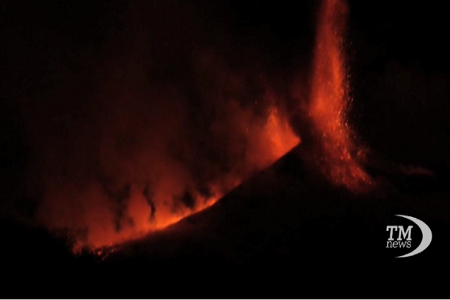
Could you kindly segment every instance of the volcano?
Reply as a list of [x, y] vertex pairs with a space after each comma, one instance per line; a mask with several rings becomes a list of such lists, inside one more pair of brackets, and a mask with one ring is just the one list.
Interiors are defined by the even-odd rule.
[[[448, 117], [448, 47], [437, 28], [446, 28], [435, 10], [418, 5], [361, 6], [361, 1], [327, 0], [287, 6], [229, 0], [217, 1], [113, 1], [97, 6], [86, 0], [71, 4], [51, 3], [42, 6], [12, 1], [5, 3], [0, 30], [9, 42], [5, 43], [5, 71], [1, 81], [8, 87], [1, 102], [3, 144], [1, 148], [1, 264], [4, 274], [1, 288], [17, 297], [47, 296], [116, 298], [251, 297], [368, 297], [393, 298], [439, 297], [449, 289], [438, 285], [450, 266], [448, 235], [450, 216]], [[417, 25], [414, 15], [427, 16], [429, 24]], [[418, 49], [417, 40], [433, 46]]]
[[[358, 196], [343, 188], [337, 188], [330, 184], [311, 162], [311, 156], [299, 145], [271, 166], [243, 183], [218, 201], [215, 205], [147, 237], [105, 251], [102, 261], [107, 264], [134, 261], [145, 264], [166, 266], [175, 257], [187, 264], [206, 265], [213, 261], [236, 267], [272, 263], [298, 262], [299, 266], [310, 260], [315, 260], [320, 257], [322, 261], [342, 259], [350, 261], [382, 261], [394, 256], [385, 248], [384, 238], [386, 234], [385, 224], [391, 223], [395, 214], [408, 214], [420, 216], [436, 229], [445, 229], [450, 217], [447, 200], [448, 192], [441, 177], [421, 174], [407, 174], [401, 167], [378, 169], [366, 167], [381, 185], [368, 195]], [[415, 260], [436, 263], [443, 259], [447, 250], [446, 241], [435, 238], [434, 245]]]
[[[340, 295], [351, 296], [358, 295], [362, 288], [373, 288], [376, 272], [392, 268], [399, 268], [411, 273], [402, 273], [402, 280], [413, 280], [414, 271], [423, 271], [447, 268], [450, 261], [448, 255], [450, 247], [446, 239], [450, 213], [448, 201], [449, 193], [445, 179], [439, 175], [406, 172], [404, 168], [381, 157], [373, 155], [364, 168], [378, 184], [377, 188], [362, 196], [353, 193], [344, 188], [337, 188], [318, 170], [309, 151], [300, 144], [269, 167], [245, 181], [211, 206], [168, 227], [139, 239], [111, 247], [107, 247], [75, 257], [64, 255], [64, 247], [57, 248], [58, 242], [48, 238], [42, 233], [39, 240], [40, 248], [35, 254], [29, 254], [29, 246], [22, 245], [22, 259], [3, 265], [10, 269], [34, 266], [35, 271], [46, 267], [53, 274], [65, 274], [65, 279], [54, 279], [68, 290], [74, 289], [74, 283], [89, 287], [97, 295], [130, 295], [134, 293], [147, 294], [146, 281], [152, 282], [152, 293], [159, 295], [197, 295], [201, 298], [220, 294], [200, 289], [195, 291], [167, 290], [163, 282], [167, 279], [164, 274], [177, 277], [171, 280], [172, 284], [189, 285], [200, 280], [218, 289], [224, 288], [224, 283], [217, 280], [226, 274], [232, 274], [234, 284], [249, 293], [255, 286], [249, 283], [241, 284], [247, 275], [274, 283], [296, 272], [308, 272], [309, 276], [318, 272], [327, 272], [319, 276], [339, 276], [339, 272], [358, 272], [333, 279], [337, 283], [351, 279], [360, 284], [359, 288], [351, 289], [312, 291], [305, 287], [298, 295]], [[386, 226], [397, 223], [396, 214], [413, 215], [427, 223], [433, 229], [433, 240], [429, 247], [409, 261], [395, 258], [396, 252], [386, 248]], [[221, 295], [236, 296], [236, 290], [219, 290]], [[382, 296], [387, 294], [387, 290], [381, 289], [371, 293]], [[130, 292], [128, 286], [137, 283], [143, 285]], [[394, 279], [397, 273], [387, 273], [384, 278]], [[421, 239], [420, 234], [416, 228], [412, 238]], [[3, 253], [3, 258], [7, 255], [17, 257], [19, 253]], [[406, 294], [418, 295], [415, 288]], [[267, 292], [267, 288], [261, 288], [256, 294]], [[364, 278], [364, 282], [357, 281], [360, 276]], [[282, 294], [293, 289], [286, 288]], [[100, 288], [106, 285], [109, 289]], [[433, 279], [435, 274], [429, 274]]]

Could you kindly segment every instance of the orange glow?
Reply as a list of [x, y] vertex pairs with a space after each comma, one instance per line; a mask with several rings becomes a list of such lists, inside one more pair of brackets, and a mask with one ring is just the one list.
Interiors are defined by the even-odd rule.
[[[162, 205], [157, 207], [160, 211], [156, 214], [154, 219], [150, 221], [149, 216], [151, 212], [151, 208], [146, 201], [140, 194], [136, 193], [130, 197], [129, 205], [127, 208], [128, 214], [133, 221], [133, 226], [126, 227], [119, 231], [115, 230], [112, 219], [101, 224], [96, 220], [91, 220], [91, 223], [88, 223], [89, 233], [89, 238], [87, 241], [78, 239], [74, 247], [74, 253], [77, 253], [85, 247], [89, 248], [93, 254], [100, 256], [110, 253], [113, 248], [107, 250], [102, 247], [109, 247], [127, 241], [141, 237], [149, 232], [164, 228], [178, 221], [187, 216], [202, 210], [214, 204], [218, 200], [218, 196], [206, 199], [199, 196], [195, 199], [199, 203], [197, 207], [193, 209], [184, 209], [177, 212], [174, 212]], [[104, 216], [108, 216], [107, 212], [104, 212]], [[136, 191], [140, 190], [136, 186]]]
[[[41, 213], [42, 219], [50, 229], [67, 228], [75, 238], [74, 254], [87, 250], [98, 256], [108, 255], [113, 248], [124, 242], [140, 238], [150, 232], [162, 229], [192, 214], [203, 210], [217, 202], [221, 197], [257, 171], [267, 167], [298, 144], [300, 140], [292, 130], [283, 109], [276, 105], [279, 96], [272, 93], [267, 93], [257, 100], [266, 103], [265, 113], [258, 115], [250, 108], [246, 108], [231, 99], [224, 113], [229, 119], [225, 122], [218, 123], [211, 130], [212, 135], [221, 136], [225, 133], [232, 138], [224, 151], [245, 155], [226, 172], [216, 174], [215, 179], [211, 179], [207, 182], [208, 196], [198, 190], [197, 184], [185, 165], [162, 155], [158, 155], [158, 161], [151, 158], [153, 148], [143, 147], [133, 155], [138, 164], [133, 164], [113, 156], [112, 164], [119, 180], [111, 186], [112, 191], [120, 190], [126, 184], [130, 183], [125, 201], [113, 201], [105, 192], [105, 187], [94, 180], [87, 184], [63, 183], [53, 183], [49, 186]], [[187, 190], [193, 199], [194, 205], [186, 205], [173, 198], [177, 195], [183, 195]], [[102, 149], [104, 157], [111, 157], [111, 143], [106, 143]], [[145, 195], [150, 181], [151, 185], [151, 196]], [[120, 220], [117, 219], [117, 210], [121, 211]], [[209, 171], [198, 169], [199, 173]]]
[[[248, 97], [245, 74], [241, 77], [229, 71], [212, 55], [201, 55], [195, 74], [197, 80], [201, 82], [202, 114], [191, 116], [195, 111], [184, 98], [183, 89], [168, 89], [168, 91], [150, 90], [158, 105], [151, 106], [139, 96], [128, 95], [128, 83], [125, 92], [108, 94], [109, 103], [99, 116], [102, 121], [95, 132], [99, 144], [84, 155], [95, 162], [95, 166], [78, 169], [76, 164], [68, 166], [71, 176], [63, 181], [56, 171], [45, 178], [46, 190], [39, 217], [49, 229], [68, 228], [75, 236], [74, 252], [87, 249], [100, 256], [105, 254], [104, 246], [114, 246], [168, 226], [191, 214], [204, 210], [256, 172], [270, 165], [298, 144], [301, 140], [292, 130], [281, 98], [266, 83], [262, 83], [263, 96], [256, 96], [253, 107], [243, 105], [241, 99]], [[373, 182], [360, 166], [357, 160], [363, 151], [355, 145], [352, 132], [345, 117], [349, 100], [343, 46], [344, 21], [347, 10], [346, 4], [339, 0], [325, 0], [320, 15], [315, 56], [311, 100], [308, 110], [312, 125], [313, 136], [317, 141], [317, 162], [333, 183], [346, 187], [353, 191], [361, 191]], [[209, 122], [197, 122], [204, 117]]]
[[353, 141], [354, 135], [346, 120], [346, 115], [350, 99], [348, 92], [349, 85], [347, 75], [344, 52], [344, 36], [345, 24], [348, 8], [345, 2], [341, 0], [325, 0], [322, 5], [319, 17], [315, 54], [311, 100], [309, 112], [317, 136], [320, 140], [320, 150], [322, 154], [321, 163], [323, 170], [335, 184], [344, 186], [354, 191], [359, 191], [371, 184], [371, 180], [358, 163], [356, 159], [362, 153], [362, 149], [358, 149]]

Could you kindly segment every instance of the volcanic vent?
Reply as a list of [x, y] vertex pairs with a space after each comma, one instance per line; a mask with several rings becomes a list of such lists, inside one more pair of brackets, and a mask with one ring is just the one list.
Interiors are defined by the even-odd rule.
[[[307, 118], [302, 123], [307, 126], [299, 130], [308, 138], [298, 148], [308, 149], [303, 159], [311, 160], [313, 165], [334, 185], [343, 187], [355, 193], [367, 191], [373, 182], [360, 165], [363, 149], [355, 144], [355, 135], [347, 122], [346, 115], [350, 101], [345, 60], [344, 41], [345, 23], [347, 11], [346, 2], [336, 0], [334, 1], [324, 1], [319, 14], [314, 63], [313, 68], [311, 92], [309, 102], [296, 104], [301, 118]], [[240, 112], [238, 107], [234, 106], [235, 111], [230, 115], [236, 124], [238, 129], [245, 128], [245, 132], [252, 132], [244, 137], [251, 142], [247, 148], [244, 166], [254, 165], [253, 172], [244, 172], [240, 176], [232, 175], [230, 184], [224, 185], [214, 183], [208, 188], [216, 189], [214, 198], [178, 215], [168, 212], [159, 226], [145, 225], [146, 230], [161, 228], [170, 224], [193, 212], [199, 211], [215, 203], [221, 196], [235, 187], [255, 171], [263, 169], [285, 154], [289, 150], [299, 142], [302, 137], [295, 137], [289, 123], [287, 114], [279, 115], [280, 107], [270, 106], [261, 127], [255, 127], [255, 120], [244, 112]], [[201, 194], [194, 199], [190, 194], [185, 194], [183, 200], [185, 204], [202, 202]], [[275, 95], [268, 90], [265, 95], [271, 99], [276, 99]], [[275, 102], [261, 99], [259, 101], [270, 103]], [[146, 224], [146, 220], [142, 219], [140, 223]], [[166, 193], [174, 188], [170, 187]], [[231, 127], [225, 127], [227, 131]]]
[[[305, 139], [303, 146], [310, 149], [311, 159], [333, 184], [358, 192], [365, 191], [373, 183], [358, 163], [364, 151], [355, 144], [354, 134], [347, 123], [346, 115], [350, 101], [344, 46], [344, 38], [347, 7], [343, 0], [324, 1], [319, 13], [309, 100], [293, 104], [297, 108], [290, 112], [286, 98], [297, 95], [287, 95], [269, 76], [264, 76], [265, 66], [245, 67], [233, 66], [212, 47], [193, 48], [188, 45], [179, 59], [180, 53], [169, 53], [167, 60], [151, 61], [152, 49], [145, 37], [148, 33], [135, 30], [136, 20], [124, 35], [125, 49], [134, 51], [132, 56], [112, 53], [113, 66], [109, 59], [99, 63], [93, 77], [98, 92], [89, 99], [74, 106], [72, 115], [67, 119], [62, 120], [64, 139], [58, 139], [51, 130], [43, 140], [40, 126], [46, 126], [45, 121], [29, 128], [30, 135], [40, 137], [34, 141], [38, 146], [40, 162], [36, 170], [40, 178], [34, 182], [44, 199], [38, 204], [37, 215], [39, 222], [51, 230], [62, 230], [74, 240], [74, 252], [85, 248], [94, 250], [140, 237], [151, 231], [161, 229], [191, 214], [207, 208], [250, 176], [267, 167]], [[292, 127], [292, 119], [298, 110], [303, 123], [302, 128]], [[41, 113], [63, 115], [61, 111], [52, 112], [41, 106]], [[28, 119], [33, 120], [34, 110], [27, 109]], [[287, 83], [294, 86], [302, 83], [294, 82]], [[130, 18], [136, 19], [135, 10]], [[51, 114], [47, 120], [55, 120]]]

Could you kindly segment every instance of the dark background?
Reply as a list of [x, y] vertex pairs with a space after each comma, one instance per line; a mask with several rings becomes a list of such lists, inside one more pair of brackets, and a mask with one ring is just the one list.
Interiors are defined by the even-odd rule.
[[[191, 47], [232, 43], [233, 47], [224, 47], [223, 55], [232, 64], [257, 68], [258, 60], [268, 75], [281, 82], [311, 62], [315, 23], [316, 1], [304, 1], [299, 3], [259, 1], [221, 1], [190, 4], [184, 1], [142, 3], [113, 1], [91, 3], [87, 1], [31, 3], [26, 1], [3, 1], [1, 10], [2, 66], [1, 78], [2, 182], [7, 181], [7, 190], [16, 185], [19, 192], [22, 188], [20, 177], [30, 155], [29, 142], [23, 133], [23, 106], [40, 106], [39, 102], [50, 102], [50, 106], [61, 107], [69, 114], [80, 106], [83, 99], [73, 100], [71, 94], [83, 94], [94, 89], [90, 75], [110, 53], [127, 55], [126, 46], [133, 43], [129, 30], [123, 33], [126, 25], [138, 31], [150, 27], [152, 42], [158, 50], [155, 55], [162, 73]], [[354, 103], [351, 115], [363, 141], [397, 161], [412, 162], [440, 170], [447, 170], [449, 163], [448, 128], [448, 47], [444, 33], [447, 23], [442, 6], [436, 2], [426, 3], [394, 2], [367, 2], [349, 1], [350, 13], [348, 43]], [[136, 13], [136, 18], [126, 16], [125, 11]]]
[[[312, 56], [315, 28], [316, 1], [293, 2], [289, 1], [222, 1], [177, 1], [129, 2], [113, 1], [103, 2], [81, 1], [2, 1], [0, 20], [1, 39], [0, 160], [1, 201], [2, 217], [9, 217], [1, 224], [2, 240], [2, 257], [11, 262], [12, 270], [18, 261], [22, 271], [39, 261], [40, 269], [51, 264], [77, 264], [59, 241], [49, 236], [43, 231], [32, 231], [16, 223], [10, 212], [19, 203], [32, 214], [33, 200], [26, 197], [29, 187], [24, 181], [31, 163], [35, 163], [33, 147], [24, 129], [26, 116], [23, 112], [26, 107], [40, 108], [41, 103], [67, 113], [55, 117], [55, 131], [64, 118], [79, 110], [85, 100], [77, 96], [95, 91], [92, 75], [113, 57], [120, 56], [127, 57], [127, 45], [141, 46], [140, 32], [150, 32], [149, 43], [159, 50], [152, 53], [151, 65], [161, 77], [183, 78], [183, 74], [167, 74], [167, 69], [176, 69], [183, 65], [183, 56], [189, 49], [209, 45], [224, 49], [222, 55], [233, 65], [247, 68], [264, 69], [274, 82], [288, 81], [300, 69], [307, 73]], [[362, 141], [385, 156], [399, 163], [425, 166], [447, 178], [449, 166], [449, 89], [447, 28], [448, 20], [445, 4], [440, 2], [380, 1], [349, 1], [350, 11], [348, 39], [353, 104], [350, 117]]]

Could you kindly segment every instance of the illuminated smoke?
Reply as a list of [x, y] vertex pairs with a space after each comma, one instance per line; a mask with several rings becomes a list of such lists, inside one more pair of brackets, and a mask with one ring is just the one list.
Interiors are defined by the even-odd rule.
[[[65, 229], [75, 240], [74, 251], [84, 247], [94, 249], [140, 237], [150, 231], [162, 228], [213, 204], [222, 196], [251, 175], [268, 166], [299, 143], [300, 139], [291, 128], [285, 105], [285, 96], [253, 70], [231, 67], [228, 60], [218, 54], [217, 47], [193, 47], [188, 38], [170, 44], [157, 27], [151, 39], [134, 27], [143, 20], [132, 18], [134, 22], [125, 37], [126, 50], [105, 54], [105, 58], [93, 66], [92, 82], [79, 93], [69, 83], [67, 91], [63, 85], [59, 93], [49, 94], [49, 98], [61, 97], [61, 105], [43, 101], [40, 105], [24, 105], [24, 118], [27, 122], [27, 132], [33, 144], [34, 158], [30, 173], [33, 185], [41, 198], [36, 214], [39, 223], [52, 230]], [[348, 90], [343, 53], [343, 24], [346, 8], [341, 1], [324, 1], [318, 30], [311, 103], [307, 109], [310, 114], [312, 136], [318, 141], [318, 162], [333, 182], [357, 191], [370, 181], [355, 159], [359, 152], [352, 139], [353, 134], [347, 125], [345, 117], [348, 101]], [[163, 49], [154, 49], [152, 39], [165, 41], [159, 44]], [[192, 28], [184, 33], [194, 32], [199, 29]]]
[[[90, 113], [79, 128], [79, 122], [63, 122], [68, 128], [64, 139], [49, 140], [47, 145], [40, 145], [42, 167], [40, 176], [43, 193], [43, 199], [37, 211], [38, 220], [51, 230], [66, 229], [75, 239], [74, 251], [78, 251], [84, 247], [94, 249], [139, 237], [153, 230], [164, 228], [186, 216], [210, 206], [226, 193], [257, 171], [266, 167], [299, 143], [299, 139], [292, 131], [282, 105], [282, 99], [264, 82], [252, 79], [252, 74], [242, 71], [237, 73], [228, 68], [226, 62], [210, 49], [193, 54], [185, 75], [190, 78], [188, 87], [171, 79], [159, 84], [151, 81], [147, 83], [143, 80], [143, 75], [127, 64], [122, 65], [116, 61], [114, 65], [115, 71], [104, 77], [103, 85], [98, 85], [96, 95], [82, 108]], [[250, 88], [254, 90], [253, 94], [247, 92]], [[128, 79], [131, 73], [133, 80]]]

